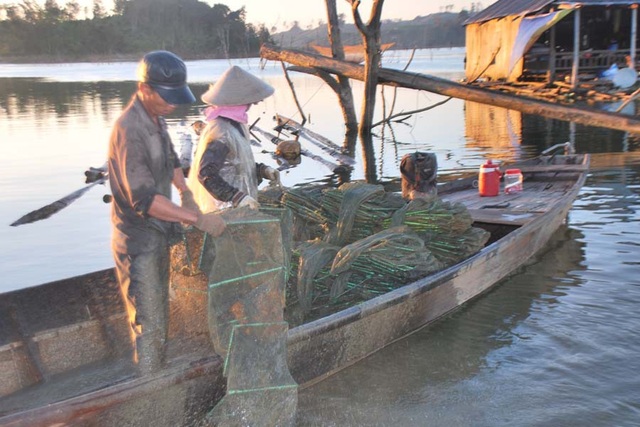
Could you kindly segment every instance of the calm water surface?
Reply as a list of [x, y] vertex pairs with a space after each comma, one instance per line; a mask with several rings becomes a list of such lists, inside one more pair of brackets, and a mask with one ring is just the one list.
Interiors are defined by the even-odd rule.
[[[640, 426], [639, 334], [640, 322], [640, 168], [637, 163], [640, 150], [640, 139], [622, 132], [575, 126], [454, 99], [437, 108], [412, 116], [406, 123], [376, 129], [375, 152], [378, 179], [397, 178], [401, 156], [417, 150], [436, 152], [441, 175], [475, 169], [488, 158], [504, 161], [537, 155], [543, 148], [572, 139], [578, 152], [594, 153], [593, 169], [564, 226], [546, 251], [499, 287], [430, 327], [392, 345], [364, 361], [300, 393], [299, 424], [325, 426], [415, 425], [423, 426]], [[0, 293], [111, 267], [109, 206], [101, 201], [108, 188], [96, 188], [50, 219], [18, 227], [8, 225], [19, 217], [83, 187], [83, 170], [104, 163], [110, 127], [134, 90], [134, 63], [106, 64], [0, 65], [0, 137], [5, 160], [0, 179]], [[341, 144], [343, 139], [343, 126], [335, 95], [313, 76], [290, 74], [310, 128]], [[276, 86], [276, 95], [251, 109], [250, 115], [263, 129], [271, 129], [275, 112], [301, 120], [279, 64], [269, 63], [262, 69], [258, 59], [236, 61]], [[464, 51], [460, 48], [418, 51], [409, 69], [454, 79], [462, 77]], [[198, 97], [229, 65], [229, 61], [196, 61], [187, 63], [192, 88]], [[330, 169], [305, 157], [300, 166], [281, 175], [285, 185], [333, 178]], [[395, 111], [409, 111], [439, 102], [444, 97], [424, 92], [398, 90]], [[188, 131], [186, 125], [199, 117], [201, 105], [180, 109], [169, 119], [176, 146]], [[404, 68], [410, 52], [389, 52], [384, 66]], [[264, 140], [255, 152], [258, 160], [275, 166], [268, 152], [275, 147]], [[353, 179], [363, 178], [361, 155], [358, 149]], [[393, 89], [385, 89], [386, 109], [391, 105]], [[359, 100], [362, 86], [354, 81], [354, 97]], [[308, 144], [307, 149], [332, 160]]]

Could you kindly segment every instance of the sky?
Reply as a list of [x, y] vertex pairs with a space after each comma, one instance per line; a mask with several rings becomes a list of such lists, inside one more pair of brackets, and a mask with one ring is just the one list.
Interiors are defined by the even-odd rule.
[[[295, 20], [303, 29], [310, 25], [317, 26], [319, 20], [326, 22], [326, 11], [325, 0], [203, 0], [210, 4], [221, 3], [227, 5], [231, 10], [236, 10], [244, 6], [247, 13], [246, 21], [255, 25], [264, 24], [269, 29], [275, 26], [280, 30], [288, 29]], [[393, 19], [410, 20], [418, 16], [424, 16], [442, 11], [448, 6], [452, 6], [451, 11], [458, 12], [464, 8], [469, 10], [473, 1], [467, 0], [385, 0], [382, 13], [382, 19]], [[349, 3], [345, 0], [335, 0], [339, 14], [344, 13], [346, 22], [352, 22], [352, 16]], [[360, 8], [361, 17], [366, 22], [369, 18], [372, 0], [362, 0]], [[91, 7], [94, 0], [77, 0], [81, 7]], [[106, 9], [111, 10], [113, 6], [112, 0], [101, 0]], [[0, 4], [18, 4], [21, 0], [0, 0]], [[493, 0], [473, 3], [481, 3], [484, 8], [494, 1]], [[68, 0], [58, 0], [58, 4], [63, 6]], [[40, 4], [44, 4], [44, 0], [37, 0]]]
[[[303, 29], [310, 24], [316, 25], [319, 20], [327, 22], [325, 0], [278, 0], [274, 2], [266, 0], [223, 0], [215, 2], [225, 4], [234, 10], [244, 6], [247, 13], [247, 21], [254, 24], [264, 23], [269, 28], [274, 26], [287, 28], [291, 25], [284, 25], [285, 22], [290, 24], [297, 20]], [[382, 19], [396, 19], [409, 20], [419, 16], [424, 16], [442, 11], [448, 5], [453, 5], [452, 11], [458, 12], [463, 8], [470, 9], [472, 1], [468, 0], [385, 0], [382, 11]], [[345, 0], [335, 0], [339, 14], [344, 13], [347, 22], [352, 22], [350, 4]], [[359, 10], [361, 16], [365, 22], [369, 19], [372, 0], [362, 0]]]

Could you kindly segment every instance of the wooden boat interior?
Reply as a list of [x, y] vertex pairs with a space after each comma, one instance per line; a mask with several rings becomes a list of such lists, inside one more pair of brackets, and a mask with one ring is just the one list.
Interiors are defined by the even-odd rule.
[[[588, 170], [588, 165], [583, 163], [577, 164], [565, 164], [567, 157], [563, 156], [532, 159], [518, 165], [524, 177], [523, 191], [505, 195], [504, 190], [494, 197], [479, 197], [475, 178], [445, 183], [439, 190], [439, 194], [445, 201], [464, 203], [476, 223], [497, 224], [520, 226], [542, 215], [555, 205], [558, 200], [566, 196], [568, 190], [573, 187], [578, 176]], [[461, 186], [467, 188], [460, 191]]]
[[[208, 331], [206, 307], [206, 289], [193, 289], [193, 285], [182, 286], [183, 275], [172, 273], [174, 294], [170, 304], [170, 322], [169, 337], [166, 348], [166, 369], [143, 379], [136, 378], [130, 359], [125, 310], [113, 269], [102, 271], [0, 295], [0, 425], [11, 425], [12, 421], [19, 420], [23, 412], [60, 403], [60, 413], [72, 409], [60, 402], [70, 401], [81, 406], [101, 395], [101, 405], [89, 404], [86, 413], [97, 412], [124, 402], [134, 388], [143, 387], [157, 401], [169, 406], [176, 405], [176, 411], [182, 413], [186, 404], [191, 405], [195, 413], [209, 407], [220, 398], [223, 361], [213, 350]], [[204, 396], [191, 389], [202, 382], [189, 380], [204, 376], [208, 377], [210, 385], [221, 385], [203, 393], [209, 402], [186, 399], [181, 395]]]

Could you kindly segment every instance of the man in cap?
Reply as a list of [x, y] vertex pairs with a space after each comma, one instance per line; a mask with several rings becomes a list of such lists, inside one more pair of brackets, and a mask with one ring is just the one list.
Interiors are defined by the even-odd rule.
[[247, 113], [251, 105], [259, 102], [273, 94], [274, 88], [252, 74], [237, 66], [231, 66], [202, 96], [201, 100], [210, 106], [204, 112], [207, 124], [201, 133], [193, 164], [190, 170], [188, 184], [192, 190], [196, 201], [203, 212], [207, 212], [231, 206], [236, 207], [247, 206], [256, 210], [259, 206], [257, 200], [257, 187], [263, 178], [270, 180], [272, 184], [280, 184], [278, 170], [260, 163], [256, 163], [251, 149]]
[[[193, 103], [195, 99], [186, 82], [186, 65], [177, 55], [166, 51], [154, 51], [145, 55], [139, 63], [137, 90], [113, 127], [110, 139], [108, 161], [110, 187], [113, 195], [112, 214], [112, 246], [120, 288], [128, 313], [134, 361], [140, 374], [153, 372], [162, 365], [167, 334], [169, 281], [169, 244], [171, 236], [182, 223], [193, 225], [215, 236], [221, 234], [225, 226], [224, 221], [216, 214], [202, 215], [194, 201], [192, 193], [188, 190], [178, 157], [173, 149], [163, 116], [173, 112], [176, 105]], [[171, 185], [176, 185], [181, 197], [181, 207], [171, 201]]]

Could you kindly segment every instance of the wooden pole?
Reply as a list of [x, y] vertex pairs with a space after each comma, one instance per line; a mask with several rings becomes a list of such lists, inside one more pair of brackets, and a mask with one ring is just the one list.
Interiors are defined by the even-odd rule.
[[554, 25], [550, 28], [549, 41], [549, 50], [550, 48], [549, 55], [549, 83], [553, 83], [556, 78], [556, 26]]
[[637, 26], [637, 15], [638, 5], [634, 3], [631, 7], [631, 29], [630, 52], [630, 62], [629, 66], [635, 69], [636, 59], [636, 48]]
[[[574, 121], [579, 124], [602, 127], [640, 133], [640, 120], [632, 116], [599, 110], [588, 107], [569, 106], [551, 103], [546, 101], [509, 94], [461, 84], [453, 81], [417, 73], [380, 68], [378, 75], [378, 83], [407, 88], [427, 91], [438, 94], [496, 106], [565, 121]], [[301, 66], [317, 68], [335, 74], [341, 74], [353, 79], [364, 80], [363, 66], [295, 50], [282, 50], [272, 46], [263, 45], [260, 54], [263, 59], [282, 61]]]
[[297, 97], [293, 83], [289, 77], [287, 70], [284, 64], [285, 63], [281, 61], [281, 65], [287, 82], [290, 88], [296, 105], [298, 109], [299, 113], [301, 117], [302, 125], [304, 125], [305, 124], [307, 120]]
[[574, 36], [573, 57], [573, 61], [571, 79], [571, 86], [573, 90], [577, 87], [578, 79], [579, 58], [580, 52], [580, 22], [581, 8], [577, 7], [574, 13]]

